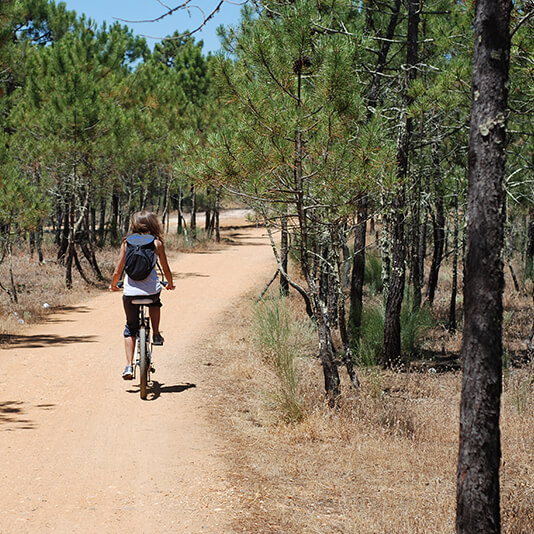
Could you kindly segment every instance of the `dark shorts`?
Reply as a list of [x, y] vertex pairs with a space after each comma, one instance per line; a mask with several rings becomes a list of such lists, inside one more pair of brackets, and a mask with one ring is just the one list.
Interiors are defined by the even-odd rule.
[[133, 304], [132, 300], [148, 298], [152, 299], [154, 303], [147, 305], [150, 307], [163, 307], [160, 298], [160, 293], [148, 296], [123, 296], [123, 305], [126, 316], [126, 323], [124, 333], [124, 337], [135, 337], [139, 329], [139, 305]]

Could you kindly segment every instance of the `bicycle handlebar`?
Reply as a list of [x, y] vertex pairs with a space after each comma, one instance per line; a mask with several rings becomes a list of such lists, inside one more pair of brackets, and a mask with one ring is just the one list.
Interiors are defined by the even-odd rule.
[[[160, 282], [162, 286], [166, 287], [168, 286], [168, 282], [165, 280], [161, 280]], [[123, 281], [119, 281], [117, 284], [118, 289], [119, 288], [123, 288], [124, 284], [124, 282]]]

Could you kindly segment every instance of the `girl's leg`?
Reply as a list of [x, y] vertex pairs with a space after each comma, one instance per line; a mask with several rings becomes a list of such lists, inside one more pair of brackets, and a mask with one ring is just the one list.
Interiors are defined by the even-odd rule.
[[128, 367], [133, 365], [133, 363], [134, 354], [136, 338], [132, 336], [127, 336], [129, 337], [124, 337], [125, 347], [125, 353]]
[[127, 369], [133, 365], [134, 354], [136, 341], [136, 335], [139, 328], [138, 314], [139, 310], [138, 306], [131, 303], [132, 297], [123, 297], [123, 304], [126, 316], [126, 324], [124, 334], [124, 338], [125, 354], [127, 362], [127, 368], [123, 374], [123, 379], [131, 379], [132, 375], [131, 370]]
[[158, 306], [150, 306], [149, 309], [149, 313], [153, 334], [159, 334], [159, 330], [161, 313], [161, 308]]

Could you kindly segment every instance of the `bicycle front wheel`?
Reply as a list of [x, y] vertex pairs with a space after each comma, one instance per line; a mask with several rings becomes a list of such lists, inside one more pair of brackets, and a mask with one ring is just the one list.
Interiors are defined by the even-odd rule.
[[142, 400], [146, 399], [147, 393], [148, 380], [149, 368], [149, 351], [146, 328], [142, 327], [139, 332], [139, 355], [140, 377], [140, 396]]

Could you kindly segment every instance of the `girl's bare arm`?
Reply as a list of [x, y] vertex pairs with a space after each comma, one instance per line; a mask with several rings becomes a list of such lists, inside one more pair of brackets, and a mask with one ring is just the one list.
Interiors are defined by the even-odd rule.
[[169, 267], [165, 251], [164, 244], [159, 240], [155, 240], [155, 250], [160, 262], [163, 272], [168, 283], [166, 287], [167, 290], [171, 290], [175, 289], [173, 281], [173, 277]]
[[120, 251], [117, 265], [113, 274], [112, 281], [110, 286], [110, 290], [115, 291], [121, 291], [117, 286], [117, 284], [120, 280], [121, 275], [124, 267], [126, 249], [126, 245], [123, 241]]

